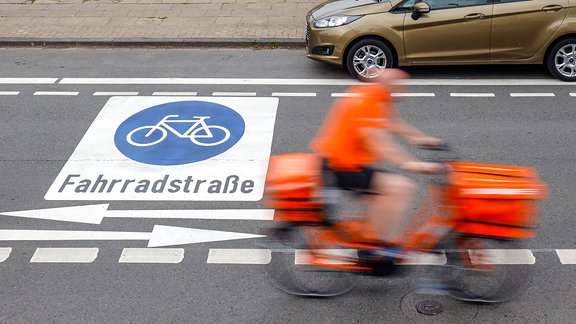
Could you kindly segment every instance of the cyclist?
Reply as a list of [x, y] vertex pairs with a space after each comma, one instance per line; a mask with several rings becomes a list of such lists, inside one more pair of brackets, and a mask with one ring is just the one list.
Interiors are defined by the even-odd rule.
[[383, 257], [399, 253], [395, 239], [414, 196], [416, 188], [415, 184], [405, 176], [386, 171], [374, 165], [384, 161], [409, 172], [432, 173], [441, 171], [443, 166], [436, 163], [424, 162], [415, 158], [393, 139], [395, 135], [399, 135], [407, 140], [410, 144], [422, 146], [433, 146], [440, 145], [441, 141], [420, 131], [402, 119], [396, 112], [391, 93], [402, 91], [401, 81], [410, 77], [406, 72], [396, 69], [385, 69], [376, 80], [375, 84], [364, 84], [353, 86], [347, 90], [348, 95], [341, 98], [334, 103], [315, 138], [309, 146], [323, 158], [325, 167], [333, 174], [336, 185], [344, 189], [350, 189], [361, 192], [367, 203], [368, 211], [367, 228], [362, 232], [366, 242], [372, 242], [379, 248], [374, 251]]

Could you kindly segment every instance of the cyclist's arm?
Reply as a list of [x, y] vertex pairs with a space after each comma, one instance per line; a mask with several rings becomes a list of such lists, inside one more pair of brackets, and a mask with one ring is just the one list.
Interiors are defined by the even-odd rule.
[[441, 140], [426, 134], [404, 120], [399, 117], [395, 117], [388, 127], [391, 133], [401, 136], [406, 139], [409, 143], [413, 145], [430, 146], [435, 146], [441, 143]]
[[432, 172], [436, 172], [440, 170], [441, 166], [435, 163], [422, 162], [414, 157], [395, 141], [393, 136], [386, 129], [378, 128], [370, 128], [361, 128], [360, 132], [363, 141], [374, 154], [379, 157], [381, 161], [390, 163], [394, 166], [413, 172], [420, 172], [425, 173]]

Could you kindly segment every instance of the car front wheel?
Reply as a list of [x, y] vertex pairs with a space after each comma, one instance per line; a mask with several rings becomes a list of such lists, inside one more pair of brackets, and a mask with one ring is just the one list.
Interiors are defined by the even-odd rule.
[[365, 82], [372, 82], [380, 74], [383, 69], [392, 67], [394, 62], [392, 53], [389, 47], [382, 41], [375, 39], [365, 39], [353, 45], [349, 50], [346, 61], [346, 67], [350, 74], [359, 80]]
[[576, 38], [568, 38], [554, 45], [551, 49], [547, 59], [547, 66], [551, 74], [557, 78], [564, 81], [576, 81]]

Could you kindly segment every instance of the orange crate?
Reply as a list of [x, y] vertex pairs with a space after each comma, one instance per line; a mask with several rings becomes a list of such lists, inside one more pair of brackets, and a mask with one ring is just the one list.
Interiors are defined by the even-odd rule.
[[321, 195], [322, 178], [321, 167], [321, 161], [316, 155], [305, 153], [294, 153], [281, 155], [272, 156], [269, 163], [265, 189], [265, 206], [276, 209], [274, 219], [282, 221], [305, 221], [320, 222], [323, 218], [323, 201]]
[[450, 204], [453, 208], [457, 232], [465, 234], [506, 238], [529, 238], [534, 236], [534, 228], [538, 220], [538, 213], [539, 201], [546, 197], [546, 185], [540, 181], [534, 169], [529, 167], [496, 165], [460, 162], [454, 162], [449, 176], [450, 194]]

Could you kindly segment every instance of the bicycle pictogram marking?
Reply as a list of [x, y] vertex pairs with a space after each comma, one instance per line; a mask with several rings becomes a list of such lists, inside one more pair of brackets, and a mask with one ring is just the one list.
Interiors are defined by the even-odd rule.
[[[134, 146], [150, 146], [158, 144], [165, 140], [170, 133], [180, 138], [188, 138], [193, 143], [200, 146], [215, 146], [226, 142], [230, 137], [230, 131], [225, 127], [217, 125], [209, 125], [205, 122], [211, 116], [193, 116], [194, 119], [177, 119], [180, 115], [167, 115], [155, 125], [147, 125], [138, 127], [132, 130], [126, 137], [127, 142]], [[192, 125], [186, 131], [181, 132], [170, 125], [177, 123], [187, 123]], [[142, 139], [150, 139], [150, 141], [142, 141]], [[215, 130], [220, 130], [217, 135]], [[156, 132], [160, 136], [154, 136]], [[143, 136], [136, 136], [143, 133]]]
[[246, 125], [242, 116], [232, 108], [217, 103], [202, 101], [182, 101], [161, 104], [142, 110], [123, 121], [118, 127], [114, 136], [115, 145], [121, 153], [132, 160], [152, 165], [179, 165], [197, 162], [209, 159], [225, 152], [231, 148], [243, 137]]

